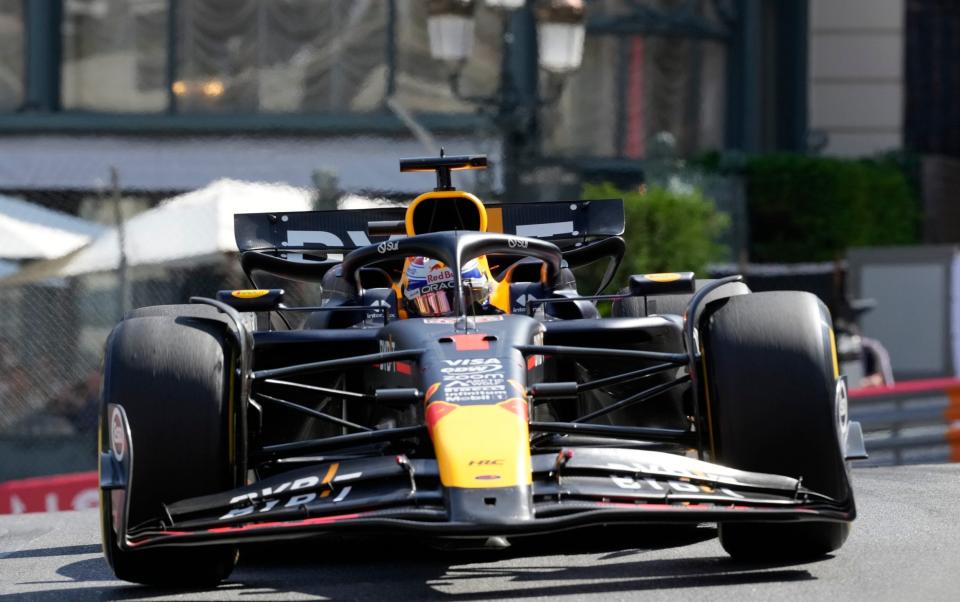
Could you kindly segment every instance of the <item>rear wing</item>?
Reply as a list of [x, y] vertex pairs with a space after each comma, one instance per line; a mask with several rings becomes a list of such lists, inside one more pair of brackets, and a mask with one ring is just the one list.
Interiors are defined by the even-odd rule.
[[[350, 250], [399, 236], [372, 235], [368, 227], [371, 223], [403, 220], [406, 209], [402, 207], [374, 208], [374, 209], [236, 214], [234, 220], [236, 242], [240, 251], [327, 250]], [[622, 199], [584, 201], [496, 204], [487, 205], [488, 231], [545, 239], [566, 247], [594, 238], [623, 235], [624, 229], [624, 211]]]

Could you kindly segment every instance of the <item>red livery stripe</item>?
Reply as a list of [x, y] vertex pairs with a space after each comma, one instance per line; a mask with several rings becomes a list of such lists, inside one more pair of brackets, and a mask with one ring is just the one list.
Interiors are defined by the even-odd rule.
[[456, 351], [468, 351], [489, 350], [489, 341], [485, 340], [488, 335], [482, 334], [470, 334], [454, 335], [450, 337], [454, 343]]

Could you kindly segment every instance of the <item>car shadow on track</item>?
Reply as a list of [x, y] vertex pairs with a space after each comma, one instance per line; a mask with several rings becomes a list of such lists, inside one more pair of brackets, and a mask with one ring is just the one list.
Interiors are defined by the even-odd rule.
[[179, 593], [188, 599], [321, 596], [332, 599], [458, 599], [473, 600], [512, 597], [576, 596], [812, 580], [814, 576], [803, 566], [781, 563], [741, 563], [716, 553], [716, 547], [679, 549], [704, 543], [717, 535], [714, 528], [620, 526], [615, 528], [589, 529], [514, 541], [508, 549], [466, 550], [459, 545], [396, 537], [330, 537], [242, 548], [240, 565], [227, 582], [214, 590], [179, 591], [118, 583], [104, 584], [114, 579], [103, 558], [90, 558], [61, 566], [57, 574], [75, 581], [79, 587], [23, 594], [22, 599], [146, 599]]

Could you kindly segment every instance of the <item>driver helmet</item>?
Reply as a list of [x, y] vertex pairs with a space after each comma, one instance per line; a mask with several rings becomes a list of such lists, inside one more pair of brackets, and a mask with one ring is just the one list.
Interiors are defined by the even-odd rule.
[[[456, 304], [455, 278], [453, 270], [440, 261], [422, 256], [410, 258], [401, 283], [403, 303], [410, 316], [430, 317], [449, 316], [453, 314]], [[489, 300], [493, 284], [492, 279], [488, 277], [489, 270], [484, 270], [486, 258], [475, 258], [464, 264], [461, 271], [461, 279], [467, 303], [478, 307], [481, 311], [489, 309]]]

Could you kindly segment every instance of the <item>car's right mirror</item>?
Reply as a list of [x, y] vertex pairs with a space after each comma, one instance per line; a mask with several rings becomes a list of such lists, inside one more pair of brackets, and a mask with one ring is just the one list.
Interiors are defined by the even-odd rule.
[[693, 272], [674, 272], [672, 273], [656, 273], [631, 275], [629, 279], [629, 289], [632, 296], [644, 296], [668, 294], [692, 294], [695, 290], [695, 280]]

